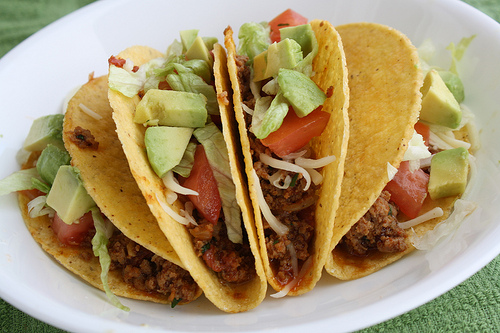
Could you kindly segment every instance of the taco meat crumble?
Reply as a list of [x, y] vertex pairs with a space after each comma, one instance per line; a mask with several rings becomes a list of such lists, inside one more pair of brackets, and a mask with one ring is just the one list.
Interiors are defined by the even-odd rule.
[[200, 216], [197, 218], [198, 226], [191, 224], [188, 227], [190, 232], [193, 237], [193, 242], [196, 254], [204, 260], [208, 267], [218, 274], [221, 281], [225, 283], [240, 284], [247, 282], [253, 279], [256, 274], [255, 269], [254, 258], [249, 247], [248, 243], [239, 244], [231, 242], [228, 237], [225, 224], [219, 220], [215, 225]]
[[79, 126], [75, 127], [75, 128], [73, 132], [69, 132], [70, 136], [69, 137], [72, 142], [78, 147], [81, 149], [86, 149], [97, 150], [100, 143], [96, 141], [90, 130], [84, 129]]
[[124, 280], [139, 290], [149, 292], [157, 292], [168, 296], [168, 301], [182, 300], [182, 303], [196, 299], [197, 288], [196, 284], [188, 272], [180, 267], [164, 259], [136, 243], [121, 233], [115, 233], [111, 239], [108, 247], [111, 260], [110, 270], [121, 269]]
[[351, 254], [360, 256], [368, 254], [370, 250], [375, 249], [381, 252], [389, 253], [406, 251], [407, 247], [405, 240], [407, 234], [405, 230], [398, 226], [398, 222], [397, 217], [399, 209], [394, 203], [390, 201], [390, 193], [384, 190], [379, 197], [368, 211], [347, 233], [342, 239], [340, 244]]

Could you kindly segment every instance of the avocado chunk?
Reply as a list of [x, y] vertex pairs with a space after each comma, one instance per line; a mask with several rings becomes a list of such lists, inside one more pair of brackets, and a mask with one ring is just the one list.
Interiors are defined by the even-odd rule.
[[42, 152], [38, 160], [36, 166], [38, 172], [41, 178], [51, 186], [61, 165], [70, 165], [71, 158], [69, 154], [65, 149], [61, 149], [49, 143], [46, 148]]
[[296, 41], [301, 47], [302, 52], [304, 57], [314, 50], [316, 41], [314, 32], [310, 24], [301, 25], [290, 27], [284, 27], [279, 30], [280, 34], [281, 40], [290, 39]]
[[462, 113], [459, 104], [436, 70], [429, 71], [424, 80], [424, 83], [421, 89], [422, 97], [422, 105], [420, 115], [420, 120], [433, 124], [444, 126], [453, 129], [457, 128], [460, 124], [462, 117]]
[[[303, 58], [302, 51], [300, 45], [292, 39], [284, 39], [277, 43], [271, 44], [268, 49], [254, 58], [254, 82], [277, 76], [280, 68], [293, 69]], [[265, 69], [262, 67], [265, 63]]]
[[146, 125], [161, 125], [179, 127], [203, 127], [207, 119], [206, 98], [204, 95], [197, 93], [184, 92], [169, 90], [149, 89], [135, 109], [134, 122]]
[[467, 149], [461, 147], [458, 148], [442, 151], [436, 154], [432, 157], [428, 190], [430, 197], [434, 200], [440, 198], [463, 194], [466, 188], [469, 165], [468, 153]]
[[192, 29], [188, 30], [184, 30], [180, 31], [180, 35], [181, 41], [183, 48], [183, 52], [185, 52], [191, 47], [198, 35], [199, 30], [197, 29]]
[[462, 103], [464, 100], [465, 96], [463, 83], [462, 82], [458, 75], [450, 71], [440, 70], [438, 72], [445, 84], [452, 93], [458, 103]]
[[86, 191], [80, 178], [78, 169], [69, 165], [62, 165], [59, 169], [54, 180], [53, 184], [47, 197], [47, 205], [53, 208], [61, 219], [67, 224], [71, 224], [77, 220], [96, 205], [92, 198]]
[[297, 71], [286, 69], [280, 69], [278, 76], [278, 83], [283, 94], [295, 111], [298, 117], [303, 117], [307, 115], [318, 107], [323, 104], [326, 99], [326, 94], [307, 76]]
[[145, 143], [148, 159], [152, 168], [159, 177], [163, 178], [167, 172], [179, 164], [182, 159], [193, 132], [193, 128], [181, 127], [159, 126], [155, 126], [153, 127], [148, 127], [145, 133]]
[[213, 63], [213, 59], [207, 46], [203, 40], [199, 35], [198, 37], [196, 37], [192, 44], [186, 52], [185, 55], [188, 60], [196, 59], [200, 59], [205, 61], [211, 65], [211, 67]]
[[35, 119], [32, 125], [23, 145], [23, 148], [28, 151], [42, 151], [48, 144], [52, 144], [64, 150], [64, 145], [62, 137], [64, 114], [54, 114], [45, 116]]

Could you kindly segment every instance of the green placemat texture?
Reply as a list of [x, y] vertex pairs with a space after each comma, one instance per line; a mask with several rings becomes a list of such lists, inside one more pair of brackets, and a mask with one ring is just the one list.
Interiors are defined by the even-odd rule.
[[[483, 269], [452, 290], [422, 306], [400, 316], [361, 331], [362, 333], [383, 332], [500, 332], [500, 265], [499, 256]], [[93, 1], [89, 0], [0, 0], [0, 57], [35, 32], [59, 18]], [[33, 318], [0, 299], [0, 332], [11, 333], [58, 333], [63, 331]], [[500, 22], [500, 0], [464, 0], [467, 2]]]

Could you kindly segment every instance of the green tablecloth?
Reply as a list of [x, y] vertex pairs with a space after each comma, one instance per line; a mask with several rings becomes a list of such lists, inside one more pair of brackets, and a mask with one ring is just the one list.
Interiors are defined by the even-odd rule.
[[[454, 332], [500, 332], [500, 255], [479, 272], [452, 290], [422, 306], [398, 317], [364, 330], [361, 332], [427, 332], [431, 331]], [[57, 19], [93, 1], [85, 0], [0, 0], [0, 57], [33, 33]], [[63, 331], [39, 321], [18, 310], [0, 299], [0, 332], [39, 332], [50, 333]], [[500, 21], [500, 0], [464, 0], [497, 20]]]

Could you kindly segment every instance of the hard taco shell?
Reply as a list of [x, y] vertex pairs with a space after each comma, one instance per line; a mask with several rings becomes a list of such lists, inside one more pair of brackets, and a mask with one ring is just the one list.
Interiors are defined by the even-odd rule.
[[[220, 309], [227, 312], [239, 312], [252, 309], [262, 302], [267, 288], [260, 260], [256, 257], [256, 268], [257, 276], [250, 282], [240, 285], [225, 285], [220, 282], [216, 274], [208, 268], [201, 258], [197, 256], [194, 250], [189, 231], [182, 225], [169, 216], [163, 209], [158, 200], [164, 200], [163, 204], [167, 204], [164, 198], [167, 190], [162, 181], [154, 172], [150, 166], [146, 153], [144, 142], [145, 127], [141, 124], [134, 123], [133, 118], [135, 107], [140, 100], [138, 96], [131, 98], [126, 97], [118, 92], [110, 90], [108, 94], [110, 103], [114, 111], [113, 117], [117, 127], [117, 132], [128, 160], [131, 171], [149, 206], [152, 213], [157, 219], [160, 228], [167, 237], [179, 256], [183, 264], [203, 290], [206, 297]], [[227, 112], [231, 110], [230, 95], [227, 78], [227, 69], [225, 63], [225, 52], [219, 44], [214, 44], [214, 73], [222, 121], [226, 123]], [[162, 56], [160, 52], [147, 47], [137, 46], [126, 49], [117, 56], [123, 59], [130, 59], [138, 66], [154, 58]], [[234, 178], [237, 187], [237, 199], [243, 215], [243, 220], [250, 236], [254, 232], [249, 228], [251, 215], [246, 207], [248, 203], [241, 189], [244, 185], [241, 179]], [[235, 136], [231, 132], [231, 124], [225, 123], [223, 132], [228, 148], [233, 178], [239, 173], [235, 168], [237, 164], [234, 147]], [[250, 245], [254, 255], [259, 256], [254, 243], [254, 238], [249, 236]], [[171, 208], [179, 212], [182, 207], [174, 203]]]
[[[414, 126], [418, 119], [421, 102], [420, 88], [423, 82], [417, 51], [409, 39], [399, 31], [384, 25], [373, 23], [354, 23], [336, 27], [342, 38], [349, 72], [350, 102], [349, 112], [350, 126], [350, 138], [340, 199], [340, 205], [335, 219], [332, 246], [333, 251], [325, 267], [328, 273], [343, 280], [355, 279], [369, 274], [395, 261], [413, 249], [408, 238], [409, 249], [400, 253], [383, 253], [376, 251], [365, 257], [357, 257], [349, 255], [335, 246], [353, 225], [368, 211], [389, 181], [388, 170], [388, 163], [398, 169], [414, 130]], [[423, 211], [430, 209], [424, 207]]]
[[[322, 168], [323, 183], [316, 206], [316, 220], [314, 240], [311, 252], [312, 260], [312, 266], [288, 295], [299, 295], [311, 290], [320, 278], [326, 260], [329, 254], [329, 248], [324, 244], [329, 244], [332, 236], [334, 218], [339, 203], [340, 187], [343, 174], [349, 131], [347, 112], [349, 101], [349, 94], [346, 62], [341, 40], [339, 35], [328, 21], [313, 20], [311, 24], [319, 45], [319, 51], [313, 62], [313, 70], [315, 74], [312, 79], [325, 92], [331, 90], [332, 94], [325, 102], [322, 110], [331, 113], [329, 123], [321, 136], [312, 140], [311, 146], [317, 158], [332, 155], [336, 156], [336, 161]], [[248, 186], [252, 202], [261, 254], [269, 284], [278, 292], [284, 287], [276, 281], [267, 253], [264, 233], [263, 220], [252, 175], [253, 171], [253, 164], [242, 105], [241, 91], [236, 60], [236, 49], [232, 30], [229, 26], [225, 32], [225, 45], [228, 52], [228, 67], [234, 93], [233, 100], [245, 164], [245, 170], [248, 180]]]

